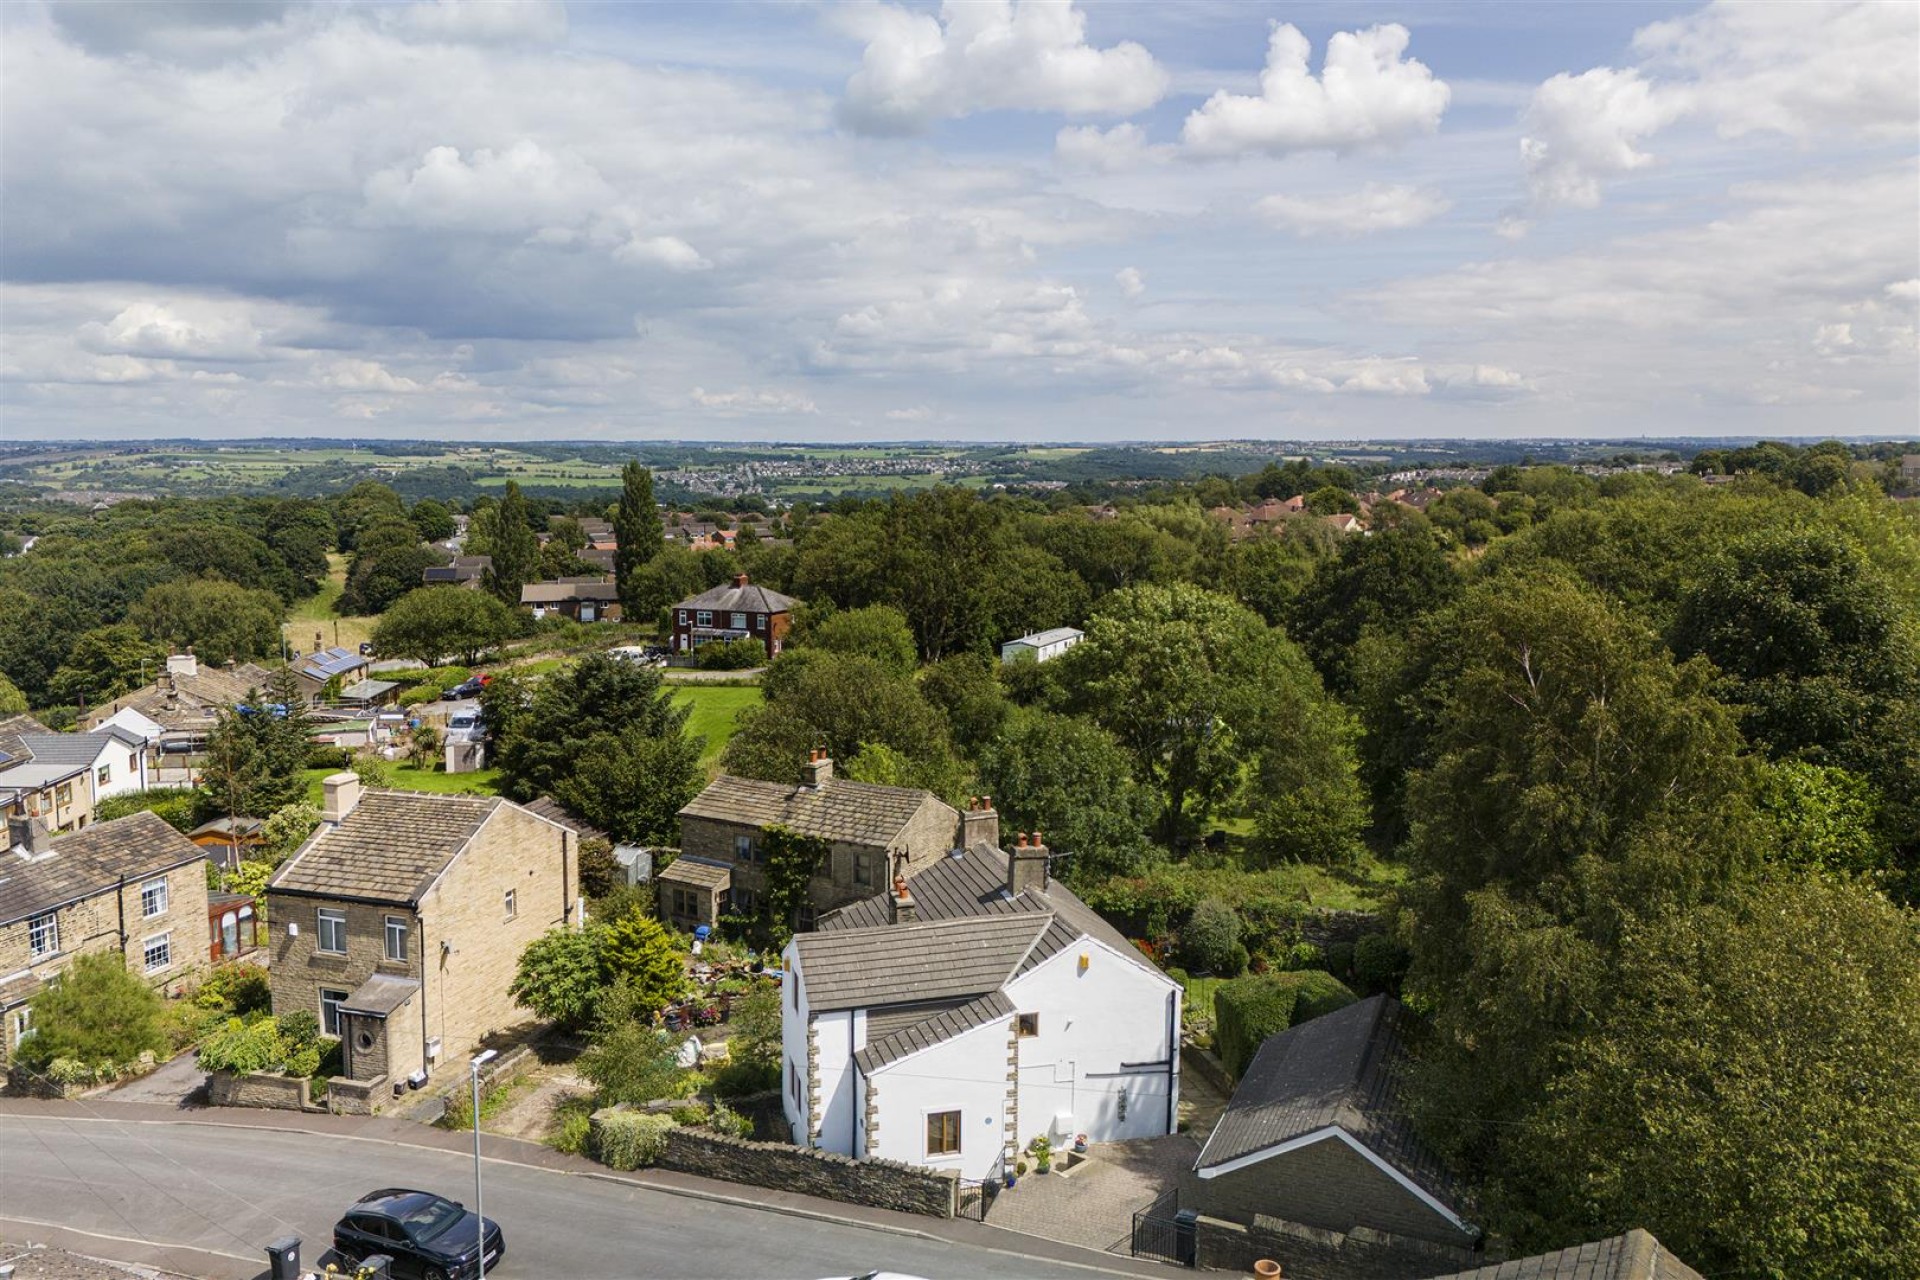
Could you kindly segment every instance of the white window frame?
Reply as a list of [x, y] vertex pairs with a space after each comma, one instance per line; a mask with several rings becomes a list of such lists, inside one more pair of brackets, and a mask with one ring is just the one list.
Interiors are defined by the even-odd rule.
[[[142, 939], [143, 971], [150, 974], [164, 971], [174, 966], [174, 962], [171, 951], [171, 930]], [[160, 963], [155, 963], [154, 954], [157, 949], [160, 953]]]
[[743, 863], [751, 863], [754, 859], [755, 846], [752, 835], [736, 834], [734, 838], [734, 857], [736, 861]]
[[[341, 1007], [352, 995], [351, 991], [321, 987], [318, 992], [321, 1029], [322, 1034], [339, 1037], [341, 1033]], [[327, 1024], [328, 1009], [331, 1004], [333, 1011], [333, 1024], [330, 1029]], [[327, 997], [331, 994], [337, 995], [339, 999], [330, 1001]]]
[[32, 1005], [24, 1005], [13, 1011], [10, 1041], [13, 1047], [17, 1048], [22, 1042], [36, 1034], [37, 1029], [32, 1026]]
[[504, 918], [510, 920], [517, 917], [517, 890], [509, 889], [504, 892], [503, 902]]
[[102, 763], [96, 770], [96, 787], [104, 787], [111, 785], [111, 763]]
[[28, 923], [30, 958], [37, 959], [58, 953], [60, 948], [58, 915], [57, 911], [30, 917]]
[[696, 625], [703, 627], [710, 627], [712, 624], [712, 612], [703, 610], [696, 612]]
[[689, 611], [683, 609], [678, 611], [678, 624], [685, 627], [689, 622]]
[[[347, 914], [346, 909], [316, 908], [316, 951], [324, 954], [343, 955], [347, 954]], [[338, 947], [329, 947], [330, 925], [338, 925]]]
[[[140, 887], [142, 919], [150, 919], [164, 914], [169, 910], [170, 894], [168, 883], [164, 877], [144, 882]], [[157, 901], [157, 905], [150, 905], [150, 899]]]
[[741, 630], [749, 630], [748, 614], [744, 612], [733, 612], [730, 619], [731, 625], [730, 629]]
[[[410, 924], [405, 916], [385, 915], [384, 922], [383, 952], [386, 962], [405, 962], [408, 958], [410, 939]], [[398, 954], [394, 953], [396, 933], [399, 941]]]

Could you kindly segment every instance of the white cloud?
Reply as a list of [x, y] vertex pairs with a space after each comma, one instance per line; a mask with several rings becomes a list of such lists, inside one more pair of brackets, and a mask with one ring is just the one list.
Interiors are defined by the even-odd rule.
[[798, 392], [741, 390], [725, 392], [709, 392], [701, 387], [695, 387], [690, 394], [691, 401], [700, 407], [728, 413], [818, 414], [818, 408], [810, 397]]
[[1148, 164], [1165, 162], [1176, 154], [1177, 149], [1168, 144], [1150, 144], [1143, 129], [1133, 123], [1123, 123], [1104, 130], [1096, 126], [1067, 126], [1056, 134], [1055, 149], [1060, 162], [1073, 168], [1105, 173], [1122, 172]]
[[198, 360], [237, 361], [257, 360], [263, 356], [263, 334], [250, 318], [244, 305], [195, 299], [169, 302], [137, 302], [126, 306], [106, 322], [93, 321], [81, 326], [77, 335], [82, 346], [99, 353]]
[[577, 155], [551, 153], [530, 139], [521, 139], [502, 151], [481, 147], [465, 158], [456, 146], [433, 146], [418, 162], [391, 167], [374, 174], [364, 185], [368, 216], [379, 223], [521, 234], [580, 223], [589, 213], [614, 202], [616, 197], [598, 172]]
[[417, 39], [484, 44], [504, 44], [526, 42], [555, 43], [565, 38], [569, 27], [565, 5], [558, 0], [423, 0], [383, 14], [393, 29]]
[[1115, 280], [1124, 296], [1130, 298], [1138, 297], [1146, 291], [1146, 283], [1139, 268], [1129, 266], [1116, 273]]
[[848, 81], [840, 112], [847, 123], [861, 132], [902, 133], [919, 131], [935, 121], [996, 109], [1051, 111], [1072, 115], [1126, 116], [1157, 103], [1167, 90], [1168, 78], [1146, 49], [1130, 40], [1101, 50], [1085, 42], [1085, 16], [1067, 0], [944, 0], [938, 17], [889, 4], [866, 4], [836, 12], [845, 28], [867, 41], [860, 68]]
[[1689, 109], [1686, 94], [1654, 85], [1636, 71], [1600, 67], [1578, 75], [1558, 74], [1538, 87], [1523, 117], [1524, 135], [1519, 143], [1534, 209], [1561, 207], [1592, 208], [1600, 203], [1602, 182], [1650, 164], [1653, 158], [1636, 147], [1643, 139], [1675, 122]]
[[1278, 155], [1307, 150], [1345, 151], [1378, 144], [1390, 144], [1437, 130], [1451, 91], [1420, 61], [1402, 58], [1411, 37], [1406, 28], [1394, 23], [1331, 36], [1318, 79], [1310, 71], [1311, 42], [1292, 24], [1276, 24], [1273, 29], [1258, 97], [1218, 91], [1188, 117], [1181, 132], [1184, 144], [1198, 155], [1229, 155], [1255, 151]]
[[1367, 183], [1358, 191], [1331, 197], [1301, 197], [1273, 194], [1255, 204], [1256, 213], [1277, 227], [1304, 237], [1354, 237], [1375, 232], [1417, 227], [1445, 213], [1451, 206], [1449, 199], [1436, 191], [1408, 186]]
[[912, 407], [891, 409], [885, 412], [885, 418], [890, 421], [916, 423], [930, 421], [934, 416], [933, 412], [928, 406], [921, 405]]

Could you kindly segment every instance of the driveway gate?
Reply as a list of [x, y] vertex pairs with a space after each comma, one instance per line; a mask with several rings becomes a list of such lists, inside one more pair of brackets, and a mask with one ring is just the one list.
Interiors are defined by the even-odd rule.
[[1168, 1214], [1156, 1208], [1136, 1212], [1132, 1218], [1131, 1255], [1188, 1267], [1196, 1266], [1197, 1254], [1196, 1239], [1198, 1214], [1196, 1210], [1182, 1210]]

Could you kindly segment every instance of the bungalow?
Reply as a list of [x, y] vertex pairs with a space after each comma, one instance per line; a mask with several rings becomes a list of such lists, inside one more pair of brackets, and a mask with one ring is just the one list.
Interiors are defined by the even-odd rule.
[[521, 593], [521, 604], [530, 608], [536, 620], [556, 613], [578, 622], [619, 621], [622, 615], [616, 583], [608, 578], [565, 578], [554, 581], [525, 584]]
[[[1300, 1024], [1269, 1038], [1259, 1049], [1178, 1194], [1180, 1206], [1210, 1218], [1245, 1224], [1264, 1217], [1336, 1234], [1362, 1228], [1417, 1244], [1471, 1250], [1482, 1233], [1461, 1214], [1461, 1192], [1413, 1132], [1400, 1092], [1408, 1057], [1404, 1041], [1414, 1019], [1396, 999], [1380, 994]], [[1284, 1269], [1293, 1270], [1286, 1257], [1275, 1257]]]
[[451, 585], [472, 589], [480, 588], [492, 563], [490, 555], [457, 556], [447, 566], [428, 566], [422, 570], [422, 581], [424, 585]]
[[315, 650], [303, 660], [297, 660], [293, 669], [302, 689], [311, 700], [319, 701], [331, 682], [336, 689], [356, 683], [367, 678], [369, 665], [367, 658], [354, 650], [339, 646]]
[[672, 610], [672, 649], [677, 653], [688, 653], [704, 643], [757, 637], [765, 644], [770, 658], [780, 654], [795, 602], [791, 597], [749, 583], [747, 574], [734, 575], [731, 585], [716, 587], [678, 603]]
[[119, 951], [130, 970], [158, 987], [174, 989], [206, 967], [208, 898], [201, 850], [151, 812], [140, 812], [55, 839], [36, 819], [10, 819], [5, 873], [0, 876], [0, 1058], [5, 1058], [32, 1029], [29, 1001], [79, 954], [103, 950]]
[[214, 726], [220, 712], [244, 702], [249, 694], [265, 688], [272, 675], [266, 668], [249, 663], [221, 668], [202, 666], [191, 653], [168, 656], [164, 673], [155, 682], [98, 707], [80, 717], [80, 728], [91, 731], [111, 722], [137, 729], [141, 724], [158, 726], [158, 739], [148, 733], [149, 744], [163, 753], [198, 749]]
[[1001, 658], [1003, 662], [1024, 661], [1045, 662], [1064, 653], [1084, 639], [1084, 631], [1071, 627], [1058, 627], [1026, 635], [1001, 645]]
[[[933, 864], [951, 849], [961, 815], [928, 791], [836, 779], [831, 758], [818, 751], [805, 766], [801, 786], [721, 774], [679, 812], [682, 856], [660, 874], [666, 890], [703, 862], [723, 869], [721, 877], [706, 876], [680, 887], [700, 889], [704, 895], [692, 924], [716, 922], [704, 912], [730, 907], [747, 915], [755, 911], [765, 890], [763, 832], [776, 824], [829, 842], [829, 853], [809, 887], [809, 904], [801, 913], [801, 927], [811, 928], [814, 915], [861, 900], [884, 888], [891, 874], [903, 867], [914, 871]], [[664, 893], [659, 905], [673, 919], [674, 900]]]
[[783, 1108], [796, 1143], [858, 1157], [878, 1157], [953, 1171], [970, 1180], [999, 1177], [1034, 1136], [1045, 1135], [1060, 1149], [1082, 1133], [1095, 1143], [1167, 1135], [1176, 1129], [1182, 988], [1048, 873], [1048, 849], [1023, 834], [1010, 852], [999, 848], [998, 815], [983, 801], [965, 813], [963, 846], [881, 892], [822, 919], [818, 932], [797, 934], [784, 953], [787, 975], [783, 1015]]

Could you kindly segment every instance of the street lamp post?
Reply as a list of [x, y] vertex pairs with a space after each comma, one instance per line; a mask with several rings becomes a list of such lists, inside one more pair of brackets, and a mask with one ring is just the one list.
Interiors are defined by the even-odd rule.
[[470, 1064], [472, 1099], [477, 1225], [476, 1280], [482, 1280], [485, 1272], [485, 1228], [480, 1141], [480, 1098], [479, 1069], [498, 1055], [496, 1050], [488, 1049], [472, 1058]]

